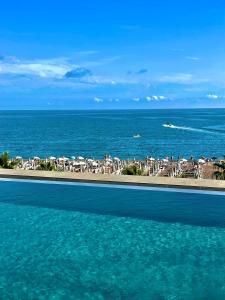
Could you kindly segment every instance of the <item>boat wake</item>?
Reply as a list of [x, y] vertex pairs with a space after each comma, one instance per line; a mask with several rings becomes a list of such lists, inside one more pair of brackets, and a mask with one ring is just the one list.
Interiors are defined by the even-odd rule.
[[168, 128], [182, 130], [196, 132], [204, 133], [213, 134], [225, 134], [225, 133], [221, 133], [224, 131], [220, 130], [207, 129], [201, 128], [195, 128], [191, 127], [181, 126], [171, 125], [173, 126], [165, 126]]
[[171, 128], [182, 130], [190, 131], [199, 132], [204, 132], [202, 133], [207, 132], [211, 132], [203, 129], [189, 127], [183, 126], [175, 126], [175, 125]]

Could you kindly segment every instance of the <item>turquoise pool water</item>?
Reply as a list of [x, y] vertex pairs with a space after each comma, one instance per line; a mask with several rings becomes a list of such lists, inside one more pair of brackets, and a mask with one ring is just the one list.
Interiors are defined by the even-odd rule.
[[185, 193], [174, 190], [169, 191], [153, 189], [100, 187], [96, 186], [25, 182], [0, 180], [0, 299], [154, 299], [202, 300], [225, 299], [225, 193], [196, 193], [192, 191]]

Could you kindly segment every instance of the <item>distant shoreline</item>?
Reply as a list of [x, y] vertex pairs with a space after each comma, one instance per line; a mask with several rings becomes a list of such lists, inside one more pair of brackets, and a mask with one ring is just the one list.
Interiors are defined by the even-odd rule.
[[123, 175], [96, 174], [63, 172], [47, 171], [12, 170], [6, 169], [0, 169], [0, 178], [38, 180], [58, 181], [65, 182], [81, 182], [85, 183], [108, 184], [129, 185], [133, 185], [151, 187], [173, 188], [188, 189], [204, 190], [219, 191], [225, 191], [225, 181], [221, 180], [201, 179], [172, 178], [166, 177], [133, 176]]

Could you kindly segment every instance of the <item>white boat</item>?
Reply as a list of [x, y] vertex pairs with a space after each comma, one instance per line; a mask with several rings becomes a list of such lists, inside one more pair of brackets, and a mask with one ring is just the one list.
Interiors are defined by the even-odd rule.
[[133, 138], [140, 138], [142, 136], [139, 134], [135, 134], [137, 135], [133, 135]]
[[167, 124], [163, 124], [162, 126], [168, 128], [176, 128], [176, 126], [170, 123], [165, 123]]

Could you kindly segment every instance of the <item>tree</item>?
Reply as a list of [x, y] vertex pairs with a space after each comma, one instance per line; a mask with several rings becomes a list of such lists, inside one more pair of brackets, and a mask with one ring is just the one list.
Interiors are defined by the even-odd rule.
[[122, 173], [124, 175], [143, 175], [143, 170], [142, 170], [135, 165], [130, 165], [132, 166], [127, 166], [123, 168]]
[[51, 161], [46, 162], [42, 161], [44, 162], [41, 162], [37, 168], [36, 169], [36, 170], [51, 171], [55, 171], [56, 169], [56, 167], [54, 163], [50, 162]]
[[[220, 169], [214, 172], [214, 177], [215, 175], [216, 179], [223, 180], [225, 180], [225, 162], [224, 160], [218, 163], [216, 163], [213, 165], [217, 167], [218, 168]], [[225, 159], [225, 154], [224, 157]]]
[[0, 156], [0, 168], [10, 169], [14, 169], [17, 164], [17, 162], [13, 161], [10, 160], [9, 153], [7, 152], [3, 152]]

